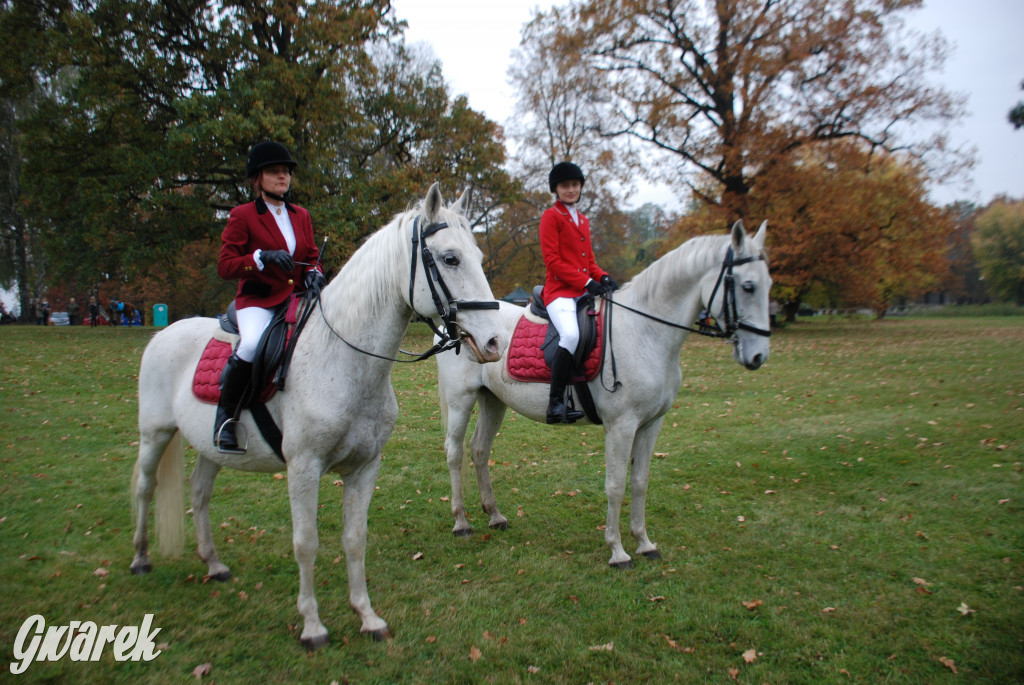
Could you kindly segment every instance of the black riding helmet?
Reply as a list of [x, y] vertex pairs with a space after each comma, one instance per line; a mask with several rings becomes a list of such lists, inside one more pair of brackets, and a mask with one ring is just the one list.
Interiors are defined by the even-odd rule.
[[585, 183], [585, 177], [580, 167], [570, 162], [560, 162], [553, 167], [549, 174], [549, 184], [550, 192], [554, 193], [558, 183], [569, 180], [579, 180], [581, 184]]
[[246, 165], [246, 176], [251, 179], [256, 177], [262, 169], [268, 166], [280, 164], [287, 165], [291, 171], [298, 165], [292, 158], [287, 148], [282, 144], [271, 141], [264, 141], [254, 145], [249, 153]]

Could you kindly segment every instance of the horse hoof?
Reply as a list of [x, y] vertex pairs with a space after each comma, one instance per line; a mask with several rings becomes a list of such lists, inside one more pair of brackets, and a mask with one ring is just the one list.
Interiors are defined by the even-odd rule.
[[506, 521], [503, 521], [488, 525], [491, 529], [505, 531], [510, 529], [510, 524]]
[[130, 566], [130, 571], [132, 575], [144, 575], [150, 573], [152, 570], [152, 565], [148, 563], [136, 566]]
[[611, 563], [609, 565], [613, 568], [621, 570], [630, 570], [634, 568], [632, 560], [625, 560], [627, 561]]
[[392, 635], [387, 627], [385, 627], [374, 631], [370, 631], [374, 641], [379, 642], [383, 642], [388, 641], [392, 639]]
[[460, 538], [470, 537], [473, 532], [471, 527], [467, 529], [453, 530], [453, 535], [456, 537], [462, 537]]
[[659, 549], [655, 549], [647, 552], [643, 552], [642, 555], [646, 558], [652, 560], [656, 560], [661, 559], [661, 555]]
[[303, 647], [310, 652], [315, 651], [325, 646], [329, 643], [329, 635], [325, 633], [323, 635], [313, 638], [304, 638], [300, 640]]
[[232, 578], [232, 573], [229, 571], [223, 571], [215, 574], [209, 575], [207, 577], [208, 579], [220, 582], [226, 582]]

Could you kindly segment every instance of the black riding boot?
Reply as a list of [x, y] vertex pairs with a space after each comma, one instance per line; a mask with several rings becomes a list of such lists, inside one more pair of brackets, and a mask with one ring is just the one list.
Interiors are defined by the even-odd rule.
[[570, 410], [565, 401], [566, 386], [569, 380], [574, 362], [574, 355], [564, 348], [558, 347], [552, 365], [552, 377], [546, 419], [547, 424], [564, 423], [573, 423], [583, 418], [585, 414], [581, 411]]
[[251, 380], [252, 370], [252, 363], [243, 361], [233, 354], [229, 358], [223, 370], [220, 382], [220, 397], [217, 409], [214, 431], [214, 443], [221, 453], [244, 454], [246, 449], [239, 447], [235, 434], [235, 424], [234, 419], [237, 408], [243, 398]]

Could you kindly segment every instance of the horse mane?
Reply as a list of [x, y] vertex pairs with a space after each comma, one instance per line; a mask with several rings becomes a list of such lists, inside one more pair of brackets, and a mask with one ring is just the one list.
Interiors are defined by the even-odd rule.
[[[358, 330], [366, 321], [379, 316], [380, 312], [393, 309], [405, 302], [411, 255], [411, 240], [408, 227], [415, 218], [422, 215], [424, 201], [422, 200], [410, 209], [396, 215], [390, 222], [374, 233], [355, 251], [330, 284], [330, 304], [328, 317], [338, 330]], [[443, 206], [439, 209], [436, 219], [458, 228], [461, 216]]]
[[646, 304], [656, 297], [657, 291], [667, 283], [677, 281], [680, 274], [686, 273], [691, 274], [697, 279], [723, 260], [726, 246], [730, 241], [729, 234], [697, 236], [688, 240], [648, 266], [623, 287], [623, 292], [628, 288], [634, 298], [634, 303], [638, 305]]

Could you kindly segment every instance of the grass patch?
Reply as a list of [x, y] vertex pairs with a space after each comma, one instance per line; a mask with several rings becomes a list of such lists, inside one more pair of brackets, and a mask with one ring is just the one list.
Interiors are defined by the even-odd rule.
[[[724, 345], [692, 339], [680, 354], [685, 381], [656, 446], [648, 503], [648, 529], [664, 555], [658, 562], [637, 558], [632, 572], [610, 570], [600, 528], [605, 518], [603, 430], [593, 427], [548, 427], [509, 412], [492, 456], [496, 497], [513, 528], [504, 532], [487, 531], [470, 467], [464, 477], [475, 535], [453, 538], [434, 364], [398, 365], [392, 375], [401, 409], [371, 505], [367, 561], [370, 597], [396, 637], [380, 645], [361, 635], [349, 607], [341, 544], [341, 488], [330, 475], [321, 481], [317, 599], [333, 643], [309, 656], [298, 645], [297, 579], [285, 478], [225, 471], [218, 478], [210, 509], [220, 556], [235, 574], [229, 583], [204, 582], [189, 526], [189, 550], [181, 560], [155, 558], [152, 575], [132, 578], [127, 571], [132, 554], [128, 485], [137, 450], [136, 381], [139, 358], [154, 329], [0, 328], [0, 550], [0, 644], [9, 663], [18, 629], [34, 613], [56, 626], [75, 620], [136, 626], [151, 612], [165, 651], [152, 662], [115, 663], [109, 649], [98, 663], [35, 662], [23, 677], [29, 682], [191, 682], [194, 667], [213, 664], [207, 682], [483, 682], [1004, 683], [1024, 681], [1024, 574], [1020, 436], [1024, 407], [1023, 323], [1019, 317], [911, 318], [881, 320], [816, 319], [788, 326], [772, 337], [772, 359], [755, 374], [733, 364]], [[414, 326], [403, 348], [429, 348], [427, 329]]]

